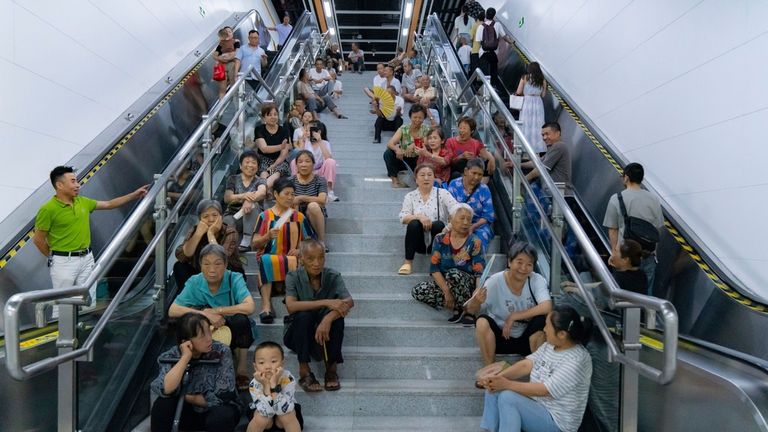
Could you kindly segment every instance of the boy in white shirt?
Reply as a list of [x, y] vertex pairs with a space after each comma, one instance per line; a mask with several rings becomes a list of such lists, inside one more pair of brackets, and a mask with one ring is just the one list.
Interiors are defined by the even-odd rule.
[[287, 432], [301, 432], [301, 427], [295, 411], [295, 393], [296, 381], [290, 372], [284, 369], [284, 352], [280, 345], [271, 341], [264, 341], [256, 347], [254, 365], [254, 377], [249, 386], [249, 390], [252, 400], [250, 408], [254, 410], [254, 414], [247, 428], [247, 432], [260, 432], [271, 429], [275, 425], [283, 429]]
[[459, 60], [460, 60], [465, 71], [465, 73], [469, 73], [470, 61], [471, 48], [468, 43], [465, 37], [459, 37], [459, 47], [457, 53]]

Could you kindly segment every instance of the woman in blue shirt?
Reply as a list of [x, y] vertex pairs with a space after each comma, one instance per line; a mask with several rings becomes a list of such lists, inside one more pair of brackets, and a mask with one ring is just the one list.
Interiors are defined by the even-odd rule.
[[455, 179], [449, 183], [448, 190], [455, 199], [460, 203], [465, 203], [469, 205], [474, 212], [470, 231], [478, 237], [481, 241], [484, 254], [487, 247], [494, 235], [492, 229], [492, 224], [495, 220], [495, 216], [491, 193], [487, 185], [481, 182], [484, 171], [484, 165], [482, 159], [473, 159], [468, 161], [464, 169], [462, 177]]
[[230, 348], [234, 351], [237, 359], [237, 387], [247, 387], [250, 380], [247, 369], [247, 350], [255, 339], [254, 329], [248, 316], [254, 312], [255, 304], [242, 275], [226, 269], [227, 257], [224, 247], [210, 243], [200, 251], [201, 272], [187, 280], [183, 290], [175, 299], [169, 310], [169, 317], [176, 318], [190, 312], [204, 315], [216, 329], [226, 325], [232, 333]]

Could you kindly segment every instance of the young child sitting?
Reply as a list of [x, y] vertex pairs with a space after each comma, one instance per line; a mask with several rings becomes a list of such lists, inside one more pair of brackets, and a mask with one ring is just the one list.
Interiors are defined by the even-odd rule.
[[338, 99], [342, 96], [343, 90], [343, 85], [341, 81], [337, 77], [337, 75], [334, 69], [329, 70], [332, 81], [334, 84], [332, 92], [332, 99]]
[[296, 383], [294, 378], [290, 372], [283, 369], [284, 363], [284, 352], [280, 345], [271, 341], [266, 341], [261, 343], [256, 347], [254, 365], [254, 379], [250, 382], [249, 391], [253, 401], [249, 407], [254, 410], [254, 414], [247, 428], [247, 432], [262, 432], [276, 426], [283, 429], [287, 432], [301, 432], [301, 427], [294, 410], [295, 404], [295, 393]]

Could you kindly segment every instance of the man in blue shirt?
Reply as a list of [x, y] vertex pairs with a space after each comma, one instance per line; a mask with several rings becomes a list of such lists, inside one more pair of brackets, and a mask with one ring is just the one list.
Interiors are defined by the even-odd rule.
[[292, 30], [292, 26], [290, 23], [290, 17], [287, 15], [285, 15], [281, 24], [268, 28], [268, 30], [277, 31], [278, 35], [278, 49], [281, 49], [285, 43]]
[[260, 36], [257, 30], [251, 30], [248, 35], [248, 44], [240, 47], [237, 51], [236, 56], [240, 61], [242, 71], [247, 71], [249, 66], [253, 66], [252, 74], [246, 76], [246, 81], [255, 91], [258, 81], [253, 75], [254, 74], [262, 75], [262, 67], [266, 67], [267, 63], [267, 56], [265, 51], [259, 46]]

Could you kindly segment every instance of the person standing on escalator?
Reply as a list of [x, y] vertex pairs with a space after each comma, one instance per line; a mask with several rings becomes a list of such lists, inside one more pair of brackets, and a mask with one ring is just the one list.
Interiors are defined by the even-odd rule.
[[[89, 277], [94, 267], [94, 258], [90, 247], [91, 237], [89, 221], [90, 215], [93, 211], [114, 209], [134, 200], [144, 197], [148, 189], [148, 185], [143, 186], [128, 194], [106, 201], [99, 201], [79, 195], [80, 185], [73, 168], [69, 166], [58, 166], [51, 171], [50, 180], [55, 190], [56, 194], [40, 208], [35, 219], [35, 231], [33, 242], [40, 252], [47, 257], [53, 289], [82, 285]], [[96, 291], [95, 283], [89, 290], [91, 298], [89, 308], [95, 307]], [[58, 318], [58, 310], [54, 306], [53, 318]]]
[[479, 56], [479, 66], [484, 74], [490, 76], [490, 83], [498, 89], [502, 88], [498, 78], [498, 60], [497, 51], [499, 44], [499, 40], [504, 39], [510, 46], [514, 43], [510, 36], [506, 34], [503, 25], [495, 20], [496, 10], [493, 8], [488, 8], [485, 13], [485, 20], [477, 29], [474, 40], [480, 43]]
[[258, 84], [258, 79], [253, 75], [262, 76], [262, 68], [266, 68], [268, 61], [266, 53], [260, 46], [260, 36], [258, 30], [251, 30], [248, 34], [248, 43], [236, 51], [236, 58], [240, 59], [241, 65], [240, 70], [246, 72], [249, 66], [253, 66], [252, 74], [246, 75], [246, 83], [255, 91]]
[[[622, 256], [620, 247], [626, 239], [632, 238], [632, 233], [627, 233], [625, 219], [635, 220], [640, 219], [658, 229], [664, 226], [664, 220], [659, 200], [656, 196], [642, 188], [642, 183], [644, 176], [644, 167], [638, 163], [630, 163], [623, 169], [622, 178], [625, 189], [610, 198], [607, 206], [603, 224], [608, 230], [612, 256]], [[654, 280], [656, 265], [656, 245], [641, 241], [642, 253], [640, 267], [646, 274], [648, 287], [647, 291], [648, 295], [653, 295]]]

